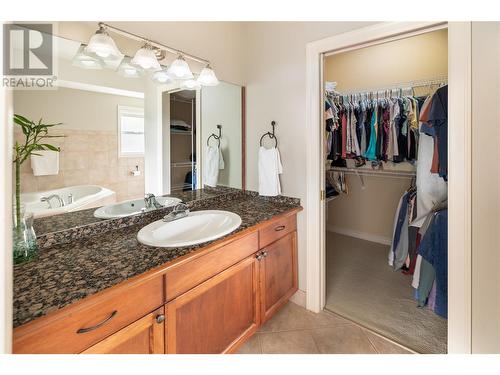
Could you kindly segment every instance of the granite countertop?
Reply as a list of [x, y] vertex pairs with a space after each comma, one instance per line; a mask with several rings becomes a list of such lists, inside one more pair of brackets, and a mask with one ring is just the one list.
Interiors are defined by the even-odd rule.
[[[14, 285], [13, 298], [14, 302], [13, 325], [17, 327], [126, 280], [162, 265], [176, 258], [193, 252], [209, 243], [179, 248], [159, 248], [146, 246], [139, 243], [136, 238], [137, 233], [147, 222], [109, 231], [68, 243], [55, 245], [40, 250], [38, 259], [14, 267]], [[215, 209], [231, 211], [241, 216], [242, 224], [233, 234], [260, 223], [280, 214], [301, 207], [298, 199], [283, 197], [272, 198], [260, 197], [253, 193], [247, 192], [197, 201], [193, 203], [192, 210]], [[159, 219], [150, 217], [151, 221]]]

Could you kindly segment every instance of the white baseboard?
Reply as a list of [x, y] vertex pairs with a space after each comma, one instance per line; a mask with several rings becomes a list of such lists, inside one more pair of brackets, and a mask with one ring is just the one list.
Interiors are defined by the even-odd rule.
[[306, 306], [306, 292], [299, 289], [290, 299], [291, 302], [293, 302], [298, 305], [305, 308]]
[[377, 235], [372, 234], [339, 227], [335, 226], [327, 226], [326, 229], [327, 231], [337, 233], [348, 236], [365, 240], [386, 245], [391, 245], [392, 239], [388, 237]]

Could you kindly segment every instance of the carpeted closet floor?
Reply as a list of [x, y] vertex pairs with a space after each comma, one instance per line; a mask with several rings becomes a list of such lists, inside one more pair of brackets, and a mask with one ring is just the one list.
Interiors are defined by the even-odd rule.
[[331, 232], [327, 232], [326, 241], [326, 258], [327, 262], [326, 277], [326, 309], [336, 313], [420, 353], [447, 353], [447, 321], [427, 309], [420, 309], [416, 307], [416, 302], [413, 298], [413, 290], [411, 286], [412, 276], [402, 274], [400, 271], [395, 272], [387, 263], [388, 246], [338, 234]]

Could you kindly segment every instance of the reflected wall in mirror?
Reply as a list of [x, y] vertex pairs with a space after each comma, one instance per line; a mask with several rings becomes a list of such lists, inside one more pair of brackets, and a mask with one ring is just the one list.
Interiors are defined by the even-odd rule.
[[[209, 186], [221, 186], [244, 188], [243, 122], [244, 102], [242, 95], [244, 88], [209, 77], [204, 80], [196, 78], [208, 62], [185, 57], [195, 79], [164, 79], [177, 55], [154, 47], [160, 69], [142, 69], [132, 58], [145, 42], [109, 27], [109, 33], [123, 54], [117, 58], [105, 58], [88, 53], [86, 44], [97, 29], [97, 23], [87, 22], [61, 23], [58, 36], [54, 36], [57, 54], [57, 87], [51, 90], [18, 90], [14, 92], [13, 112], [35, 121], [42, 118], [44, 122], [63, 124], [50, 130], [50, 135], [64, 135], [64, 138], [53, 138], [50, 143], [60, 148], [60, 153], [39, 157], [37, 166], [28, 161], [21, 166], [21, 199], [26, 211], [33, 212], [36, 218], [60, 214], [72, 215], [57, 221], [72, 227], [103, 219], [118, 218], [140, 213], [158, 207], [160, 201], [175, 204], [176, 200], [158, 199], [155, 204], [144, 198], [149, 192], [157, 196], [176, 194]], [[24, 141], [21, 129], [16, 126], [14, 137], [19, 143]], [[220, 139], [209, 136], [218, 134], [220, 124]], [[214, 163], [214, 154], [221, 157]]]
[[[21, 172], [21, 198], [26, 210], [34, 213], [36, 217], [94, 207], [130, 199], [143, 198], [144, 193], [144, 82], [142, 78], [127, 80], [119, 76], [111, 69], [96, 70], [84, 69], [74, 64], [74, 58], [81, 49], [81, 43], [58, 38], [58, 87], [53, 90], [14, 90], [14, 112], [35, 121], [41, 118], [46, 122], [63, 124], [50, 130], [49, 135], [64, 135], [64, 137], [50, 139], [50, 143], [60, 148], [59, 154], [45, 156], [41, 166], [33, 165], [29, 159], [23, 164]], [[24, 142], [24, 137], [18, 126], [14, 134], [17, 141]], [[64, 202], [64, 207], [56, 198], [42, 202], [42, 198], [57, 194]]]

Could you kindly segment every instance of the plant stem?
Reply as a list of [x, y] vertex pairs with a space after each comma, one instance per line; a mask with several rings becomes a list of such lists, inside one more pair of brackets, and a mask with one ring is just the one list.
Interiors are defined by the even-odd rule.
[[19, 232], [20, 229], [21, 223], [21, 210], [20, 189], [21, 186], [20, 181], [20, 171], [21, 167], [20, 163], [19, 158], [16, 158], [15, 166], [16, 170], [16, 194], [15, 198], [16, 202], [16, 228]]

